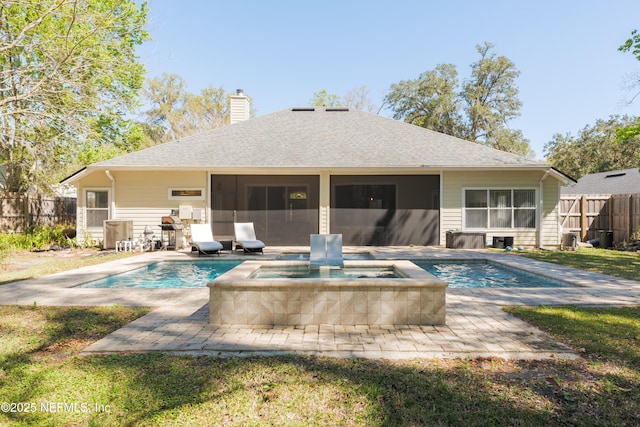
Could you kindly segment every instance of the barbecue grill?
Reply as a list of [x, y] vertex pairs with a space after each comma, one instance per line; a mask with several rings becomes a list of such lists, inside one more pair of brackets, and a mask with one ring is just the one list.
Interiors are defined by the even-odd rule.
[[176, 242], [182, 239], [182, 233], [184, 229], [184, 225], [180, 219], [180, 218], [174, 215], [170, 215], [168, 216], [163, 216], [161, 219], [162, 243], [167, 242], [166, 249], [176, 249]]

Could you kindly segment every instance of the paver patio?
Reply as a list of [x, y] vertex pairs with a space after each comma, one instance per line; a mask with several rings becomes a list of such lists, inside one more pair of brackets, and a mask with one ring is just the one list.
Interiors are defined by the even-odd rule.
[[[447, 289], [447, 322], [446, 326], [366, 325], [342, 326], [325, 325], [249, 327], [241, 325], [209, 325], [208, 320], [209, 288], [185, 289], [101, 289], [73, 288], [74, 285], [160, 260], [183, 259], [192, 256], [183, 252], [154, 252], [40, 278], [0, 286], [0, 303], [27, 305], [110, 305], [116, 304], [155, 307], [153, 311], [87, 347], [82, 354], [100, 354], [118, 352], [144, 352], [159, 351], [180, 354], [228, 356], [268, 355], [291, 353], [335, 357], [351, 357], [396, 359], [419, 358], [496, 357], [526, 359], [575, 358], [580, 356], [563, 344], [555, 341], [537, 329], [501, 310], [504, 305], [640, 305], [640, 282], [622, 279], [554, 265], [512, 255], [481, 250], [473, 251], [418, 247], [346, 247], [345, 252], [369, 252], [378, 259], [479, 258], [498, 259], [507, 264], [533, 272], [542, 273], [579, 285], [580, 287], [536, 289]], [[282, 252], [302, 251], [306, 248], [283, 248], [269, 248], [261, 260], [273, 259]], [[227, 253], [221, 259], [238, 257]]]

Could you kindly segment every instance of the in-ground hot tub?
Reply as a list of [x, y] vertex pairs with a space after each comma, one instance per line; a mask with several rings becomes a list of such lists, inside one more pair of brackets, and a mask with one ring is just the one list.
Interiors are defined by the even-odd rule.
[[[323, 271], [323, 267], [312, 277], [301, 277], [300, 273], [309, 267], [309, 263], [304, 261], [247, 261], [223, 274], [207, 284], [210, 290], [209, 324], [271, 325], [317, 325], [321, 324], [340, 325], [440, 325], [446, 324], [446, 293], [447, 283], [406, 260], [385, 260], [365, 261], [344, 261], [344, 271], [336, 276], [335, 272]], [[276, 276], [282, 276], [282, 272], [291, 272], [294, 277], [273, 277], [273, 272], [278, 269]]]

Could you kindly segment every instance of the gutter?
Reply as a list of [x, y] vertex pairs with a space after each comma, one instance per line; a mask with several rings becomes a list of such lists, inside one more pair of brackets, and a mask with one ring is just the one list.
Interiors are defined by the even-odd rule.
[[111, 182], [111, 205], [110, 210], [111, 212], [110, 219], [116, 219], [115, 202], [116, 198], [115, 197], [116, 185], [115, 180], [112, 175], [111, 175], [109, 170], [104, 170], [105, 174], [109, 179]]
[[546, 179], [551, 173], [553, 169], [548, 169], [541, 178], [539, 182], [539, 208], [538, 223], [537, 244], [538, 248], [543, 249], [542, 245], [543, 239], [543, 224], [544, 202], [544, 195], [543, 184]]

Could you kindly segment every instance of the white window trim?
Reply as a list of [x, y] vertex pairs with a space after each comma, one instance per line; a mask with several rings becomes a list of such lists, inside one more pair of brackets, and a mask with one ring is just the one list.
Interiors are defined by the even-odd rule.
[[107, 209], [107, 219], [112, 219], [112, 215], [111, 206], [112, 200], [111, 187], [88, 187], [83, 189], [83, 197], [84, 201], [83, 206], [83, 228], [87, 230], [103, 230], [103, 225], [97, 226], [93, 226], [89, 227], [87, 223], [87, 209], [94, 209], [96, 208], [87, 208], [87, 192], [107, 192], [108, 201], [106, 211]]
[[[532, 231], [537, 230], [539, 222], [540, 203], [538, 197], [538, 190], [533, 187], [498, 187], [489, 186], [485, 187], [462, 187], [462, 229], [466, 231]], [[535, 208], [530, 208], [531, 210], [535, 210], [535, 226], [531, 228], [516, 227], [504, 228], [476, 227], [467, 227], [466, 222], [466, 190], [477, 190], [490, 191], [494, 190], [501, 191], [508, 190], [512, 192], [512, 204], [513, 206], [513, 191], [521, 190], [526, 191], [534, 191], [534, 199], [536, 200], [536, 204]], [[487, 219], [487, 226], [490, 219], [490, 211], [491, 209], [488, 205], [486, 209], [488, 214]], [[514, 223], [514, 207], [511, 206], [512, 224]]]
[[[205, 188], [199, 187], [174, 187], [172, 188], [168, 188], [168, 200], [205, 200]], [[200, 196], [172, 196], [173, 191], [200, 191]]]

